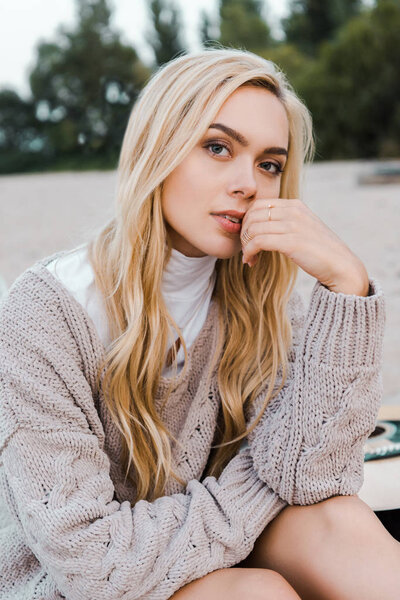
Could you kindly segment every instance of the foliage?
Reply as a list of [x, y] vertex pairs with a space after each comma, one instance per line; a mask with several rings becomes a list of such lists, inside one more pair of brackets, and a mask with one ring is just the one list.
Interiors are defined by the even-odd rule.
[[[216, 0], [219, 16], [216, 20], [202, 10], [199, 34], [203, 44], [247, 49], [275, 62], [284, 72], [313, 115], [317, 141], [317, 157], [325, 159], [368, 157], [391, 157], [400, 155], [400, 79], [397, 74], [400, 61], [400, 0], [375, 0], [375, 6], [367, 9], [360, 0], [291, 0], [291, 13], [282, 23], [286, 38], [282, 41], [274, 40], [262, 13], [265, 0]], [[38, 45], [36, 63], [30, 75], [32, 98], [23, 99], [11, 89], [0, 90], [0, 173], [34, 170], [72, 168], [115, 168], [131, 106], [153, 69], [185, 51], [181, 37], [183, 28], [177, 0], [147, 0], [153, 27], [146, 36], [155, 56], [154, 67], [148, 67], [141, 62], [134, 48], [121, 42], [119, 33], [110, 26], [111, 10], [107, 0], [76, 0], [78, 23], [71, 31], [59, 27], [53, 40], [43, 41]]]
[[304, 79], [311, 69], [314, 64], [314, 61], [300, 51], [296, 46], [286, 43], [282, 43], [270, 47], [260, 52], [260, 55], [276, 64], [279, 68], [286, 76], [288, 80], [297, 93], [299, 93]]
[[213, 19], [209, 16], [205, 10], [203, 9], [200, 13], [199, 33], [200, 41], [204, 47], [213, 46], [218, 39], [219, 35], [219, 25], [215, 23]]
[[[222, 44], [223, 46], [234, 47], [248, 50], [256, 53], [260, 53], [271, 44], [272, 40], [269, 26], [265, 21], [262, 15], [262, 4], [261, 0], [219, 0], [219, 21], [218, 28], [204, 10], [201, 16], [200, 30], [201, 40], [205, 46], [209, 45]], [[219, 28], [219, 33], [214, 34]]]
[[220, 12], [220, 37], [219, 42], [225, 46], [231, 46], [240, 47], [256, 53], [270, 44], [271, 40], [270, 28], [263, 18], [261, 13], [262, 3], [258, 0], [220, 0], [219, 10]]
[[349, 20], [360, 12], [362, 1], [358, 0], [291, 0], [290, 9], [290, 15], [282, 21], [283, 28], [285, 33], [287, 42], [296, 46], [303, 52], [313, 55], [317, 52], [319, 45], [323, 42], [332, 39], [337, 30]]
[[395, 156], [400, 154], [400, 80], [398, 76], [398, 66], [400, 62], [400, 6], [397, 0], [378, 0], [375, 8], [350, 21], [341, 30], [336, 39], [322, 47], [320, 56], [313, 66], [298, 79], [298, 89], [305, 99], [314, 117], [319, 154], [321, 158], [342, 158]]
[[9, 89], [4, 89], [0, 91], [0, 146], [3, 151], [13, 151], [22, 148], [29, 149], [30, 142], [29, 138], [35, 137], [36, 133], [34, 112], [32, 103], [24, 101], [17, 93]]
[[46, 139], [41, 129], [41, 124], [35, 119], [34, 101], [24, 101], [15, 91], [3, 88], [0, 92], [0, 173], [9, 173], [29, 170], [46, 161]]
[[152, 48], [154, 53], [157, 65], [160, 66], [186, 50], [181, 40], [181, 34], [182, 26], [180, 13], [177, 7], [171, 3], [167, 4], [165, 0], [150, 0], [149, 6], [151, 13], [151, 17], [153, 30], [146, 35], [146, 39]]
[[[40, 43], [37, 49], [37, 62], [30, 75], [32, 99], [29, 103], [30, 111], [30, 126], [23, 135], [32, 137], [34, 129], [38, 134], [29, 145], [18, 144], [14, 150], [21, 153], [21, 165], [26, 165], [25, 155], [32, 153], [32, 146], [43, 146], [38, 152], [35, 148], [36, 160], [42, 158], [44, 164], [54, 164], [72, 157], [78, 157], [84, 161], [93, 156], [107, 157], [109, 163], [115, 165], [132, 103], [150, 74], [149, 69], [142, 64], [133, 48], [122, 43], [110, 25], [111, 13], [106, 0], [77, 0], [78, 22], [77, 28], [71, 31], [59, 27], [55, 41]], [[13, 107], [15, 124], [27, 115], [28, 107], [17, 101]], [[10, 161], [1, 160], [0, 171], [11, 168]], [[2, 119], [5, 106], [0, 109]]]
[[56, 43], [43, 43], [39, 45], [37, 64], [30, 76], [31, 90], [37, 106], [38, 118], [46, 122], [46, 132], [55, 151], [89, 154], [98, 152], [115, 153], [119, 146], [131, 104], [148, 75], [148, 71], [140, 62], [134, 49], [121, 43], [118, 35], [110, 29], [110, 13], [105, 0], [98, 0], [94, 3], [89, 0], [78, 0], [80, 20], [77, 30], [71, 32], [61, 29]]

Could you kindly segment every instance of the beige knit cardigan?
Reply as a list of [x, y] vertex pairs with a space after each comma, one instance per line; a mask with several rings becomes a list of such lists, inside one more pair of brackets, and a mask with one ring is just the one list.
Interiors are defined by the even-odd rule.
[[[175, 480], [168, 481], [165, 495], [153, 502], [135, 500], [135, 490], [124, 484], [120, 460], [121, 438], [105, 407], [102, 391], [95, 386], [95, 374], [105, 350], [86, 311], [44, 266], [63, 252], [38, 261], [14, 282], [0, 310], [0, 599], [5, 600], [140, 600], [166, 600], [187, 583], [217, 569], [233, 566], [247, 556], [266, 525], [288, 504], [312, 504], [334, 495], [357, 494], [363, 482], [363, 444], [374, 428], [382, 396], [381, 367], [385, 313], [383, 293], [372, 279], [369, 298], [333, 293], [317, 282], [307, 312], [303, 311], [298, 294], [294, 293], [288, 306], [293, 328], [293, 345], [289, 354], [289, 371], [286, 385], [265, 410], [262, 420], [248, 440], [248, 445], [234, 456], [219, 478], [202, 476], [214, 438], [220, 402], [215, 367], [210, 370], [211, 357], [216, 346], [218, 325], [216, 301], [212, 299], [205, 324], [189, 351], [188, 373], [179, 378], [165, 411], [160, 409], [169, 380], [162, 377], [154, 400], [158, 411], [183, 447], [173, 445], [173, 466], [188, 484], [182, 488]], [[261, 390], [249, 420], [261, 405], [265, 391]]]

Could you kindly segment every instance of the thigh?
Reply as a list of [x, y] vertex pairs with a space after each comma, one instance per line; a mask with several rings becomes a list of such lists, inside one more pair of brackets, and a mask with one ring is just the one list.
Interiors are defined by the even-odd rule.
[[306, 544], [311, 551], [317, 551], [320, 543], [325, 543], [327, 531], [327, 510], [329, 503], [334, 499], [330, 499], [313, 505], [290, 505], [285, 507], [267, 526], [256, 541], [253, 550], [245, 560], [237, 565], [246, 568], [276, 568], [276, 564], [280, 565], [285, 558], [288, 562], [293, 553], [303, 557]]
[[287, 581], [275, 571], [266, 569], [254, 569], [233, 567], [214, 571], [186, 585], [173, 595], [171, 600], [225, 600], [241, 600], [245, 598], [249, 600], [283, 600], [300, 600], [299, 596]]
[[371, 509], [357, 496], [336, 496], [314, 505], [302, 506], [288, 506], [267, 526], [256, 542], [253, 552], [239, 565], [246, 568], [264, 568], [276, 570], [297, 590], [303, 600], [336, 600], [340, 598], [397, 598], [400, 587], [400, 545], [385, 529]]
[[257, 540], [253, 550], [247, 559], [254, 567], [259, 565], [275, 564], [277, 559], [280, 563], [284, 556], [290, 557], [293, 553], [303, 555], [306, 545], [311, 546], [316, 551], [326, 538], [326, 521], [321, 510], [322, 506], [318, 504], [303, 506], [298, 505], [288, 506], [280, 512], [277, 516], [264, 530]]
[[358, 538], [363, 535], [367, 538], [373, 536], [380, 537], [380, 533], [387, 534], [372, 510], [356, 495], [353, 496], [336, 496], [312, 505], [302, 506], [298, 505], [286, 506], [264, 530], [257, 540], [250, 555], [237, 566], [248, 568], [266, 568], [280, 571], [283, 564], [306, 562], [311, 556], [317, 561], [320, 552], [327, 542], [342, 539], [344, 544], [349, 537]]

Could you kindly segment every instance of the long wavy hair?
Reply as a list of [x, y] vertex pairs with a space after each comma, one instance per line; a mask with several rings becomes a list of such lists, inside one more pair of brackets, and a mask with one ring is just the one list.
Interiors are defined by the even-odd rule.
[[[135, 487], [137, 499], [153, 500], [162, 495], [169, 476], [185, 484], [172, 468], [171, 440], [175, 439], [155, 410], [154, 399], [169, 343], [176, 331], [185, 352], [184, 374], [187, 364], [187, 348], [180, 329], [167, 310], [161, 291], [162, 274], [171, 252], [171, 246], [162, 212], [162, 182], [177, 167], [204, 135], [224, 101], [238, 88], [245, 85], [261, 86], [277, 96], [286, 110], [289, 123], [289, 144], [287, 161], [281, 181], [280, 196], [287, 198], [299, 198], [302, 165], [313, 152], [312, 124], [308, 110], [296, 95], [284, 75], [273, 63], [247, 51], [216, 47], [179, 56], [156, 71], [141, 92], [133, 107], [125, 133], [120, 154], [114, 216], [88, 243], [88, 256], [94, 270], [96, 285], [104, 298], [110, 334], [112, 341], [98, 375], [109, 411], [122, 436], [121, 460], [126, 476]], [[257, 264], [250, 269], [242, 263], [240, 253], [228, 259], [218, 259], [216, 265], [217, 276], [213, 295], [218, 302], [219, 334], [218, 350], [215, 357], [223, 421], [217, 444], [212, 446], [206, 474], [218, 477], [226, 464], [238, 450], [242, 439], [256, 426], [269, 401], [284, 383], [287, 370], [287, 356], [291, 343], [291, 327], [286, 308], [297, 274], [297, 266], [280, 252], [260, 252]], [[250, 427], [246, 429], [246, 413], [267, 381], [268, 385], [262, 408]], [[280, 367], [283, 375], [278, 390], [274, 389]], [[177, 351], [172, 350], [172, 363], [177, 373]], [[169, 391], [173, 390], [174, 376]]]

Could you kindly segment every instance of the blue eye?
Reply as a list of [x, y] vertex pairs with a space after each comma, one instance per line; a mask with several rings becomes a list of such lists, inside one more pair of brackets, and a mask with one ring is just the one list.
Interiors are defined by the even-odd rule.
[[[205, 145], [205, 147], [211, 149], [212, 147], [217, 148], [222, 148], [228, 150], [228, 149], [225, 145], [218, 143], [209, 143]], [[220, 152], [216, 152], [212, 151], [213, 155], [214, 154], [220, 155]]]
[[[262, 170], [272, 175], [276, 176], [283, 172], [283, 170], [280, 165], [274, 162], [268, 161], [264, 161], [266, 162], [260, 163]], [[204, 148], [208, 149], [211, 153], [213, 155], [217, 156], [221, 156], [221, 151], [219, 152], [211, 149], [214, 148], [224, 149], [230, 152], [229, 148], [224, 144], [220, 142], [209, 142], [204, 144]], [[266, 165], [266, 168], [263, 168], [263, 165]]]
[[283, 172], [283, 171], [279, 165], [273, 162], [267, 161], [268, 162], [261, 163], [261, 165], [259, 166], [266, 165], [267, 165], [267, 168], [263, 169], [266, 171], [276, 175]]

